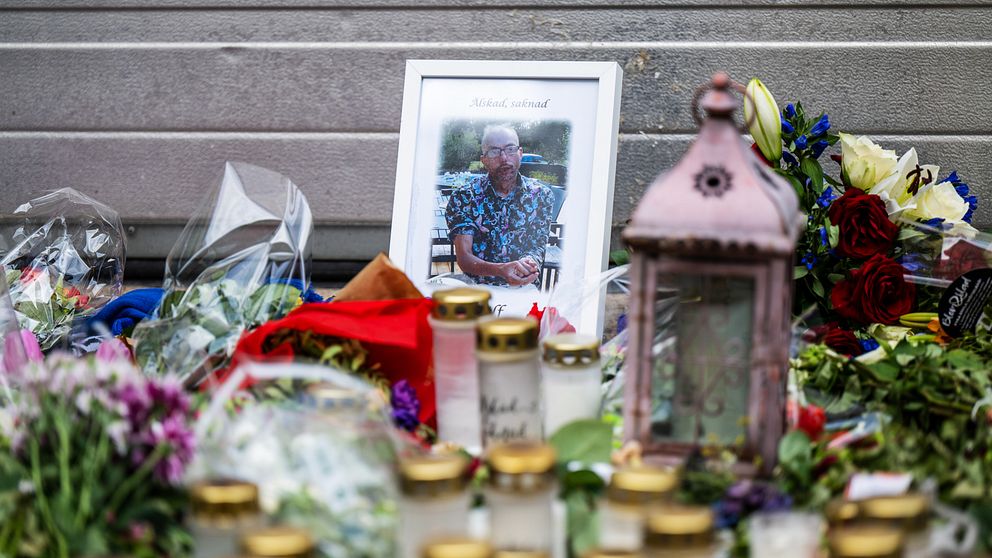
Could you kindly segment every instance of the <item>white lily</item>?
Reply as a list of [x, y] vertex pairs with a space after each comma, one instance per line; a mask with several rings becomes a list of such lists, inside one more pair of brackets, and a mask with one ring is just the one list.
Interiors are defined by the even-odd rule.
[[905, 212], [911, 212], [916, 209], [918, 198], [918, 191], [911, 193], [910, 188], [916, 180], [919, 184], [925, 178], [936, 179], [939, 172], [939, 166], [931, 165], [921, 165], [922, 177], [912, 174], [918, 167], [918, 157], [915, 149], [911, 147], [899, 160], [894, 171], [871, 188], [869, 193], [877, 195], [885, 202], [887, 211], [892, 218], [896, 217]]
[[771, 94], [762, 82], [754, 77], [748, 84], [746, 90], [744, 110], [745, 121], [750, 123], [749, 131], [764, 157], [772, 163], [776, 163], [781, 159], [783, 150], [782, 139], [782, 125], [781, 114], [775, 101]]

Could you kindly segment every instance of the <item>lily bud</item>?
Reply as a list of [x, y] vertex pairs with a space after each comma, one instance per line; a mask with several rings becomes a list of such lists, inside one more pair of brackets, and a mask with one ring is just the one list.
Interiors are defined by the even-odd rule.
[[760, 80], [754, 78], [749, 83], [746, 89], [744, 112], [745, 120], [750, 123], [749, 131], [765, 158], [776, 165], [781, 158], [783, 149], [782, 140], [782, 121], [780, 112], [774, 99], [768, 90]]

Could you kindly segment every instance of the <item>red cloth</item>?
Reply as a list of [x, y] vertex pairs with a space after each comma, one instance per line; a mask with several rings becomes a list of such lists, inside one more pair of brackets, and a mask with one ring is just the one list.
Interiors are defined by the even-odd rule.
[[266, 354], [261, 351], [266, 339], [279, 330], [288, 329], [303, 331], [309, 330], [319, 334], [358, 340], [369, 353], [370, 362], [379, 364], [381, 373], [392, 383], [406, 379], [415, 390], [421, 403], [420, 418], [422, 422], [429, 422], [435, 414], [435, 394], [433, 382], [432, 354], [433, 336], [427, 319], [433, 305], [429, 298], [373, 301], [349, 301], [305, 304], [294, 310], [283, 319], [267, 322], [239, 339], [229, 371], [235, 369], [239, 360], [280, 361], [292, 361], [293, 355], [291, 347], [285, 342]]

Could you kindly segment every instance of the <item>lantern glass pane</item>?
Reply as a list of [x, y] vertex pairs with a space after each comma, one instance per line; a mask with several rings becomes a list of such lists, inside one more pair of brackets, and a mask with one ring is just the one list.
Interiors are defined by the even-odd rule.
[[659, 276], [655, 305], [655, 332], [652, 350], [652, 384], [654, 406], [651, 426], [652, 436], [659, 441], [726, 445], [742, 444], [745, 439], [749, 406], [750, 366], [754, 308], [754, 282], [748, 278], [702, 275]]

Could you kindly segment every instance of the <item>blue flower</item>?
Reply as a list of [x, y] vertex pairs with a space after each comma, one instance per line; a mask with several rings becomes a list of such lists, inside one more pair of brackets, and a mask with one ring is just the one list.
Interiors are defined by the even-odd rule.
[[825, 247], [829, 247], [829, 236], [826, 227], [820, 227], [820, 235], [821, 245]]
[[793, 134], [795, 131], [794, 127], [786, 120], [782, 120], [782, 133], [786, 135]]
[[926, 265], [918, 254], [911, 254], [907, 253], [897, 259], [897, 262], [906, 270], [911, 273], [915, 273], [924, 267]]
[[626, 313], [622, 313], [617, 319], [617, 334], [622, 333], [627, 327], [627, 323], [628, 319]]
[[829, 143], [825, 140], [818, 140], [813, 146], [812, 150], [812, 154], [814, 158], [818, 158], [829, 145]]
[[787, 151], [783, 151], [783, 158], [789, 166], [797, 166], [799, 163], [797, 159], [793, 155]]
[[808, 140], [806, 135], [802, 135], [795, 139], [795, 145], [797, 149], [801, 150], [806, 149]]
[[818, 259], [811, 252], [807, 252], [804, 256], [801, 261], [805, 266], [808, 270], [812, 270], [816, 263]]
[[833, 191], [831, 187], [827, 187], [823, 192], [817, 199], [817, 203], [820, 207], [825, 208], [829, 207], [834, 199], [836, 199], [836, 196]]
[[962, 219], [966, 222], [971, 223], [973, 216], [978, 204], [978, 199], [976, 195], [971, 195], [969, 185], [965, 183], [960, 179], [954, 170], [949, 176], [940, 182], [950, 182], [954, 187], [959, 196], [969, 205], [969, 209]]
[[927, 226], [940, 229], [945, 220], [942, 218], [937, 217], [924, 221], [923, 220], [923, 224], [928, 225]]
[[817, 137], [822, 135], [826, 133], [830, 128], [830, 124], [828, 115], [824, 114], [817, 122], [810, 131], [810, 135], [813, 137]]
[[788, 103], [784, 111], [785, 116], [788, 118], [794, 118], [797, 114], [794, 106], [792, 103]]
[[879, 343], [874, 339], [863, 339], [858, 341], [865, 353], [875, 350], [879, 347]]

